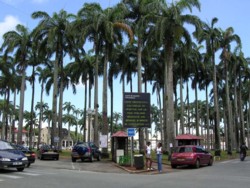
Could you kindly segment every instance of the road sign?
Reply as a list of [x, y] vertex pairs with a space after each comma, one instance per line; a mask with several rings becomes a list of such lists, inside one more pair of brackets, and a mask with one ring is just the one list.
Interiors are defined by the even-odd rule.
[[129, 137], [131, 137], [135, 136], [135, 128], [128, 128], [127, 131]]

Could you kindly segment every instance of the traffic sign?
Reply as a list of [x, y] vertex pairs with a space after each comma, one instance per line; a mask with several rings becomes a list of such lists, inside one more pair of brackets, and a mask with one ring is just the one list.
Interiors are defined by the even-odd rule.
[[129, 137], [131, 137], [135, 136], [135, 128], [128, 128], [127, 131]]

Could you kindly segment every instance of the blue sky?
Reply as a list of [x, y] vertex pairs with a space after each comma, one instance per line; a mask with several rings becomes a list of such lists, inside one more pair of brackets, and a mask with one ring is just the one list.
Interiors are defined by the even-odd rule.
[[[37, 21], [31, 19], [31, 14], [35, 11], [45, 11], [51, 15], [52, 13], [57, 12], [63, 9], [70, 13], [76, 14], [79, 9], [87, 2], [95, 2], [100, 3], [103, 8], [107, 8], [109, 6], [113, 6], [121, 0], [49, 0], [0, 0], [0, 5], [1, 9], [0, 14], [0, 46], [2, 43], [2, 35], [6, 32], [14, 29], [17, 24], [21, 24], [27, 27], [31, 30], [37, 25]], [[201, 4], [201, 11], [194, 10], [192, 14], [198, 15], [204, 22], [210, 23], [213, 17], [217, 17], [219, 20], [216, 26], [225, 29], [233, 26], [235, 34], [238, 34], [241, 38], [243, 46], [243, 51], [246, 57], [250, 57], [250, 38], [248, 32], [250, 32], [249, 16], [248, 15], [250, 4], [250, 0], [200, 0]], [[64, 97], [64, 101], [69, 101], [78, 108], [83, 109], [84, 101], [84, 92], [83, 87], [79, 86], [76, 95], [73, 95], [71, 90], [65, 93]], [[114, 112], [122, 112], [121, 84], [116, 80], [115, 93], [115, 101]], [[30, 111], [30, 98], [31, 92], [27, 89], [25, 96], [25, 109]], [[35, 103], [39, 101], [40, 89], [37, 85]], [[45, 95], [45, 101], [51, 106], [52, 102], [51, 97]], [[102, 81], [99, 81], [100, 91], [99, 104], [102, 104], [101, 91]], [[155, 96], [152, 96], [151, 100], [154, 104], [156, 102]], [[135, 87], [137, 82], [135, 79], [134, 85]], [[98, 111], [103, 111], [100, 107]], [[129, 91], [129, 87], [127, 87], [127, 92]], [[204, 92], [199, 95], [202, 96]], [[135, 88], [134, 91], [138, 91]], [[151, 92], [150, 88], [148, 92]], [[19, 103], [17, 98], [17, 104]]]

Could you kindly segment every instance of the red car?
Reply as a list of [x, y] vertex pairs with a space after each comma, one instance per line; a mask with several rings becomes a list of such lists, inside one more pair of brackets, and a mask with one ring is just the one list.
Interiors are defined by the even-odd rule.
[[212, 166], [213, 162], [213, 158], [212, 154], [205, 150], [201, 146], [189, 145], [184, 145], [186, 146], [182, 146], [176, 147], [171, 156], [171, 167], [173, 168], [177, 168], [175, 167], [185, 165], [194, 166], [195, 168], [199, 168], [201, 165], [205, 165]]

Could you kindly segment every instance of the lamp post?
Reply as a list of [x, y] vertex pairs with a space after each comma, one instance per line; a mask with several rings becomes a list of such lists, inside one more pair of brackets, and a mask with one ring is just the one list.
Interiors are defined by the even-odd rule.
[[92, 115], [95, 115], [95, 110], [90, 108], [87, 110], [88, 118], [88, 129], [87, 127], [88, 131], [87, 129], [88, 135], [88, 142], [92, 141], [90, 140], [93, 139], [93, 135], [91, 137], [91, 131], [92, 133], [94, 132], [92, 131], [91, 130], [92, 122]]

